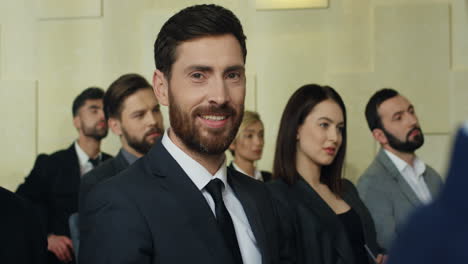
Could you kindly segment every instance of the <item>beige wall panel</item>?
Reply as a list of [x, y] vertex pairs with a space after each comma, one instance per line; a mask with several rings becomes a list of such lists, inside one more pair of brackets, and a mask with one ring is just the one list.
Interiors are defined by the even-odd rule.
[[247, 70], [257, 72], [257, 99], [258, 110], [264, 120], [265, 128], [265, 145], [263, 157], [259, 164], [260, 168], [268, 170], [272, 168], [277, 133], [281, 116], [287, 101], [295, 90], [307, 83], [323, 83], [327, 65], [327, 56], [328, 46], [326, 41], [328, 28], [326, 24], [328, 11], [324, 10], [296, 10], [283, 12], [273, 11], [258, 11], [252, 22], [254, 29], [250, 36], [254, 36], [254, 40], [249, 53], [250, 58], [255, 61], [254, 70], [247, 64]]
[[452, 49], [452, 65], [453, 69], [462, 70], [460, 69], [468, 70], [468, 32], [467, 28], [468, 22], [468, 2], [464, 0], [452, 0], [451, 11], [452, 33], [451, 37]]
[[[431, 4], [384, 5], [375, 7], [375, 62], [377, 86], [382, 87], [389, 86], [398, 90], [408, 97], [416, 105], [423, 128], [426, 132], [441, 133], [448, 132], [449, 118], [449, 95], [446, 88], [449, 84], [449, 59], [450, 52], [449, 41], [450, 37], [449, 14], [449, 5], [441, 3]], [[433, 111], [434, 104], [438, 106], [438, 111]]]
[[83, 90], [90, 86], [105, 86], [102, 82], [102, 56], [103, 52], [102, 41], [102, 26], [100, 20], [67, 20], [63, 21], [47, 21], [39, 23], [40, 32], [37, 44], [38, 49], [40, 82], [39, 87], [39, 152], [51, 152], [69, 145], [76, 138], [77, 133], [72, 125], [72, 117], [71, 108], [73, 99]]
[[212, 1], [206, 0], [176, 0], [178, 1], [170, 0], [153, 0], [153, 4], [154, 8], [158, 9], [162, 8], [175, 10], [177, 11], [189, 6], [199, 4], [215, 4], [220, 5], [229, 9], [237, 14], [238, 9], [241, 8], [241, 5], [246, 4], [247, 0], [210, 0]]
[[451, 102], [450, 107], [451, 111], [450, 115], [451, 125], [452, 132], [457, 130], [456, 129], [463, 121], [468, 120], [468, 71], [452, 72], [452, 86], [450, 90]]
[[1, 26], [0, 53], [2, 53], [0, 59], [0, 76], [2, 79], [15, 80], [37, 80], [36, 67], [36, 51], [35, 46], [37, 33], [35, 12], [32, 0], [21, 1], [9, 0], [2, 0], [0, 3], [0, 22]]
[[436, 170], [444, 179], [446, 175], [447, 165], [448, 160], [449, 160], [452, 142], [452, 134], [435, 134], [425, 133], [425, 142], [423, 146], [417, 151], [417, 155], [426, 163]]
[[36, 82], [32, 81], [6, 81], [0, 81], [0, 113], [2, 117], [2, 127], [0, 131], [0, 155], [2, 158], [2, 175], [0, 178], [0, 186], [4, 187], [11, 190], [15, 190], [18, 184], [23, 181], [24, 177], [28, 174], [32, 167], [36, 156]]
[[40, 19], [74, 18], [98, 17], [102, 16], [102, 0], [66, 0], [68, 1], [60, 0], [35, 0], [38, 8], [38, 15]]
[[331, 1], [330, 15], [329, 39], [329, 49], [328, 56], [329, 70], [332, 72], [348, 72], [371, 71], [373, 66], [372, 63], [372, 42], [371, 7], [371, 0], [351, 1], [347, 0]]
[[346, 160], [345, 165], [345, 177], [355, 182], [368, 166], [375, 156], [375, 143], [368, 128], [364, 114], [366, 104], [369, 97], [373, 94], [374, 86], [373, 73], [343, 73], [341, 74], [333, 74], [328, 76], [330, 85], [340, 94], [345, 104], [347, 112], [347, 131], [348, 135]]

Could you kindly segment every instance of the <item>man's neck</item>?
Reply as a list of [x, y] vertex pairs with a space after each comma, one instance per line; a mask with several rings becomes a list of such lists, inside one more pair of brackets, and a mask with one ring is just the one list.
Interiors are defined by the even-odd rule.
[[141, 156], [145, 155], [137, 151], [133, 148], [129, 146], [127, 142], [122, 139], [121, 138], [122, 147], [124, 150], [133, 155], [137, 157], [138, 158], [143, 157]]
[[395, 155], [404, 161], [411, 166], [414, 167], [414, 161], [416, 157], [415, 153], [409, 153], [403, 152], [396, 150], [387, 144], [388, 145], [384, 145], [383, 148]]
[[96, 158], [100, 152], [100, 141], [99, 141], [94, 138], [83, 136], [81, 134], [77, 141], [81, 149], [91, 158]]
[[220, 154], [213, 155], [205, 154], [194, 151], [189, 148], [169, 129], [169, 137], [172, 142], [184, 152], [201, 165], [211, 174], [214, 175], [218, 171], [225, 159], [224, 153]]

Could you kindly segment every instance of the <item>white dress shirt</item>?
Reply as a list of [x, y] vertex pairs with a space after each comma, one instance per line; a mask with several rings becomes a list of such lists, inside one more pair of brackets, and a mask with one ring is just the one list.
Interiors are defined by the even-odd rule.
[[[264, 181], [262, 176], [261, 171], [260, 171], [255, 168], [254, 175], [254, 177], [253, 178], [260, 181]], [[246, 175], [250, 176], [252, 175], [250, 175], [245, 172], [238, 166], [237, 166], [235, 162], [233, 161], [232, 163], [234, 168], [238, 171]]]
[[[77, 154], [80, 168], [80, 176], [82, 176], [93, 169], [93, 164], [89, 161], [89, 157], [79, 145], [77, 141], [76, 140], [74, 144], [76, 153]], [[100, 158], [101, 154], [101, 152], [99, 155]]]
[[213, 175], [208, 172], [205, 168], [193, 159], [172, 142], [168, 135], [169, 127], [164, 134], [162, 140], [163, 145], [169, 153], [176, 161], [200, 191], [201, 191], [212, 211], [215, 215], [215, 205], [213, 199], [205, 187], [212, 179], [217, 178], [223, 182], [225, 187], [222, 192], [224, 203], [232, 219], [238, 242], [243, 261], [244, 264], [260, 264], [262, 261], [261, 255], [250, 225], [242, 205], [227, 182], [227, 168], [225, 163], [223, 163], [219, 170]]
[[424, 179], [423, 174], [426, 169], [426, 165], [417, 157], [415, 157], [414, 162], [414, 167], [410, 165], [389, 151], [384, 150], [387, 155], [396, 167], [402, 176], [410, 186], [417, 196], [422, 203], [427, 204], [432, 200], [432, 196], [430, 192]]

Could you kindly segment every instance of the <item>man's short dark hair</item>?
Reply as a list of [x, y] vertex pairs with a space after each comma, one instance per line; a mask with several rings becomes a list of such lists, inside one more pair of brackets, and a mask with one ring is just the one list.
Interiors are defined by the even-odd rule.
[[152, 87], [145, 78], [138, 74], [133, 73], [131, 74], [125, 74], [121, 76], [112, 83], [107, 90], [104, 96], [104, 111], [106, 119], [112, 118], [116, 118], [120, 119], [123, 104], [126, 98], [131, 95], [142, 89], [152, 89]]
[[396, 90], [388, 88], [384, 88], [376, 92], [369, 100], [366, 106], [365, 113], [366, 119], [370, 130], [372, 131], [377, 128], [383, 129], [383, 127], [380, 115], [378, 113], [378, 109], [383, 102], [389, 99], [399, 95], [399, 94]]
[[229, 10], [220, 6], [212, 4], [208, 5], [204, 4], [202, 5], [196, 5], [183, 9], [169, 19], [162, 27], [158, 35], [154, 45], [154, 56], [156, 67], [158, 70], [165, 74], [166, 78], [170, 79], [171, 71], [172, 66], [176, 59], [176, 48], [182, 42], [206, 36], [217, 36], [227, 34], [231, 34], [239, 41], [245, 62], [247, 52], [245, 40], [246, 40], [241, 23], [235, 15]]
[[89, 87], [83, 91], [74, 99], [72, 107], [72, 111], [73, 117], [77, 116], [78, 112], [81, 107], [85, 105], [86, 100], [91, 100], [102, 99], [104, 95], [104, 90], [98, 87]]

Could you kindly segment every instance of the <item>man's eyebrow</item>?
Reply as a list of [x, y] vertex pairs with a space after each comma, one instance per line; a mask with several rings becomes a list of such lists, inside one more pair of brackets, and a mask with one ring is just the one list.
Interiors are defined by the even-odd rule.
[[185, 70], [185, 72], [196, 71], [209, 72], [213, 71], [213, 68], [209, 66], [201, 65], [190, 65], [192, 66], [188, 66]]
[[245, 71], [245, 67], [242, 65], [235, 65], [227, 67], [224, 71], [225, 73], [233, 71], [243, 71], [243, 72]]

